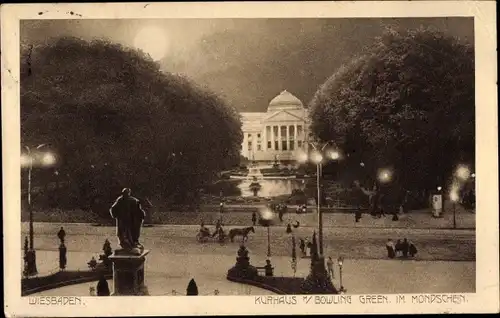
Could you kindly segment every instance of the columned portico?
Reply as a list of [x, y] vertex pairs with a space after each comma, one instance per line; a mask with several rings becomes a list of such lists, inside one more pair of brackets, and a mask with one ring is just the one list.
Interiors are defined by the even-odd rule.
[[307, 150], [307, 140], [309, 124], [307, 110], [299, 99], [286, 90], [271, 100], [268, 107], [267, 112], [257, 113], [242, 113], [244, 139], [242, 147], [242, 155], [250, 160], [261, 161], [274, 161], [276, 157], [281, 161], [292, 161], [296, 160], [298, 152]]

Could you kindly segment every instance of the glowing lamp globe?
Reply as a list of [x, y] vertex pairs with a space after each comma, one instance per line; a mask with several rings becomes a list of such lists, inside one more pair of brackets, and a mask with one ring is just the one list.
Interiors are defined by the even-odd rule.
[[21, 165], [22, 167], [26, 167], [30, 165], [30, 157], [27, 155], [23, 154], [22, 156], [21, 154]]
[[270, 209], [267, 207], [263, 208], [262, 207], [259, 211], [259, 217], [260, 215], [259, 222], [262, 226], [269, 226], [273, 224], [274, 224], [275, 216], [274, 212]]
[[334, 151], [329, 152], [329, 156], [332, 160], [336, 160], [340, 159], [341, 156], [339, 151], [335, 150], [332, 150]]
[[450, 193], [450, 200], [454, 202], [458, 202], [459, 200], [459, 196], [458, 191], [453, 191], [453, 189]]
[[385, 183], [390, 182], [392, 178], [392, 173], [390, 170], [386, 169], [381, 169], [379, 173], [378, 178], [380, 182]]
[[464, 181], [468, 179], [469, 178], [471, 174], [470, 170], [467, 166], [463, 165], [459, 165], [457, 168], [456, 173], [455, 173], [457, 178]]
[[316, 151], [311, 154], [311, 158], [312, 162], [316, 163], [314, 164], [319, 164], [323, 160], [323, 156], [318, 152]]
[[56, 161], [55, 156], [51, 153], [45, 153], [42, 158], [41, 161], [42, 165], [45, 166], [52, 166]]

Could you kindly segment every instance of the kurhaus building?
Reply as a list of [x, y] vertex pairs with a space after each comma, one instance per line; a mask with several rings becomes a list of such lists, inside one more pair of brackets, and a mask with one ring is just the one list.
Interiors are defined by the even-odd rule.
[[308, 111], [300, 100], [292, 94], [285, 90], [270, 101], [267, 112], [245, 112], [241, 113], [242, 119], [242, 128], [244, 136], [242, 147], [242, 155], [252, 161], [295, 161], [300, 151], [307, 151], [308, 144], [309, 126], [309, 122]]

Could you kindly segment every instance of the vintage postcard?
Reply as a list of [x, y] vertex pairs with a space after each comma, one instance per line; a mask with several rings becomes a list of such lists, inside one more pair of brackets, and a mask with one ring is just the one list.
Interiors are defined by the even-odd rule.
[[367, 1], [333, 2], [247, 2], [5, 5], [1, 6], [2, 124], [5, 313], [8, 317], [223, 315], [390, 313], [494, 313], [499, 311], [498, 167], [495, 3], [491, 1]]

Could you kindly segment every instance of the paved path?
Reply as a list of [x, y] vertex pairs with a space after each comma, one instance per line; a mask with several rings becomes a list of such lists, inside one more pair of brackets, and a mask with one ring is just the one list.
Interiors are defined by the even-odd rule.
[[[324, 247], [326, 255], [333, 253], [341, 254], [353, 259], [386, 259], [385, 244], [388, 238], [397, 239], [407, 238], [415, 243], [419, 251], [417, 260], [452, 260], [475, 261], [475, 232], [469, 230], [417, 229], [365, 228], [324, 228]], [[233, 256], [238, 247], [239, 241], [220, 244], [215, 242], [199, 243], [194, 238], [200, 226], [192, 225], [168, 225], [143, 228], [141, 237], [144, 245], [149, 248], [175, 254], [191, 253], [202, 256], [208, 254]], [[99, 253], [106, 238], [110, 239], [112, 246], [116, 246], [115, 231], [114, 227], [95, 227], [88, 224], [63, 224], [67, 234], [66, 243], [68, 251], [84, 251]], [[51, 250], [56, 251], [59, 243], [56, 234], [62, 224], [40, 223], [34, 223], [35, 237], [35, 249], [40, 250]], [[270, 233], [272, 256], [290, 256], [292, 247], [291, 236], [286, 234], [285, 226], [271, 228]], [[250, 234], [247, 245], [255, 254], [266, 255], [267, 251], [267, 229], [262, 227], [255, 227], [255, 233]], [[294, 230], [295, 237], [311, 238], [315, 227], [300, 227]], [[28, 234], [28, 224], [22, 223], [21, 243]]]
[[[462, 293], [475, 291], [475, 264], [471, 262], [436, 262], [401, 260], [359, 260], [345, 259], [343, 269], [343, 283], [349, 294], [372, 293], [449, 293], [453, 292]], [[151, 295], [185, 295], [187, 284], [192, 277], [196, 280], [200, 295], [213, 295], [217, 289], [220, 295], [267, 295], [273, 293], [257, 288], [229, 282], [225, 278], [227, 271], [235, 262], [235, 256], [225, 256], [210, 254], [201, 255], [164, 253], [153, 249], [146, 261], [146, 284]], [[96, 286], [96, 282], [64, 287], [39, 293], [36, 295], [79, 296], [89, 295], [89, 286]], [[290, 257], [271, 257], [272, 263], [276, 269], [275, 276], [294, 276], [290, 264]], [[78, 267], [92, 256], [92, 253], [82, 252], [70, 252], [68, 256], [68, 268]], [[57, 252], [38, 252], [38, 259], [48, 260], [38, 265], [41, 270], [57, 266]], [[310, 259], [299, 259], [296, 277], [304, 277], [309, 273]], [[262, 255], [256, 255], [250, 252], [250, 262], [255, 265], [263, 265], [266, 257]], [[335, 273], [334, 284], [339, 285], [339, 269], [335, 266]], [[109, 281], [111, 290], [113, 282]]]
[[[336, 259], [341, 255], [345, 257], [344, 274], [344, 284], [350, 293], [457, 292], [469, 292], [475, 289], [475, 232], [467, 230], [367, 228], [325, 228], [325, 254]], [[150, 295], [167, 295], [175, 290], [182, 295], [190, 279], [195, 278], [201, 295], [213, 294], [216, 288], [223, 295], [267, 294], [269, 292], [229, 282], [225, 278], [228, 269], [234, 265], [239, 242], [220, 244], [211, 242], [204, 244], [197, 243], [194, 237], [198, 229], [196, 225], [168, 225], [144, 228], [142, 233], [143, 243], [151, 252], [146, 261], [146, 278]], [[88, 224], [66, 224], [34, 223], [38, 268], [41, 275], [56, 271], [58, 266], [58, 240], [56, 233], [62, 225], [66, 231], [66, 243], [68, 250], [68, 270], [85, 270], [92, 255], [97, 257], [106, 238], [110, 239], [114, 248], [116, 244], [114, 227], [95, 227]], [[272, 258], [276, 276], [294, 276], [290, 265], [291, 237], [285, 233], [285, 227], [276, 227], [271, 230]], [[385, 243], [387, 237], [407, 237], [417, 243], [419, 250], [416, 260], [386, 260]], [[260, 266], [265, 264], [267, 248], [267, 230], [256, 226], [256, 232], [252, 233], [247, 243], [252, 264]], [[88, 289], [91, 283], [43, 292], [44, 295], [88, 295]], [[306, 277], [310, 267], [310, 259], [299, 259], [296, 277]], [[300, 227], [293, 234], [301, 236], [311, 235], [314, 228]], [[21, 240], [27, 235], [28, 225], [23, 222]], [[336, 268], [336, 280], [340, 276]]]

